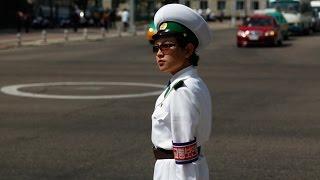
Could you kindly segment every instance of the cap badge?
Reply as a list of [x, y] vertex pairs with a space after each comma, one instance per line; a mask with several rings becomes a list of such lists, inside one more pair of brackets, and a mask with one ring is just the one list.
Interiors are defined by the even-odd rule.
[[165, 30], [167, 27], [167, 23], [163, 23], [163, 25], [162, 23], [159, 29], [161, 30]]

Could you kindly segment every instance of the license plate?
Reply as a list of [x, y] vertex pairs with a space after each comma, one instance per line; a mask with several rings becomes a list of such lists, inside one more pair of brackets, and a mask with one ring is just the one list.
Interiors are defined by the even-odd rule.
[[259, 38], [259, 36], [257, 35], [250, 35], [248, 36], [249, 40], [258, 40]]

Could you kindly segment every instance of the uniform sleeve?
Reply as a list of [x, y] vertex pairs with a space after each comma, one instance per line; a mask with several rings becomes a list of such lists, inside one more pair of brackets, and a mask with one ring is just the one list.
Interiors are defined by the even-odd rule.
[[200, 118], [199, 103], [198, 103], [195, 95], [191, 91], [191, 90], [184, 86], [176, 90], [171, 100], [170, 105], [170, 112], [171, 124], [173, 143], [173, 148], [175, 157], [176, 165], [176, 178], [183, 180], [192, 179], [196, 176], [197, 168], [192, 162], [196, 161], [198, 158], [197, 144], [195, 134], [196, 136], [196, 129]]
[[197, 126], [200, 116], [199, 110], [199, 106], [196, 99], [195, 95], [191, 91], [191, 90], [186, 87], [182, 87], [178, 89], [177, 89], [174, 94], [172, 94], [173, 97], [171, 98], [170, 107], [170, 113], [173, 142], [176, 143], [183, 143], [192, 141], [195, 137], [196, 126]]

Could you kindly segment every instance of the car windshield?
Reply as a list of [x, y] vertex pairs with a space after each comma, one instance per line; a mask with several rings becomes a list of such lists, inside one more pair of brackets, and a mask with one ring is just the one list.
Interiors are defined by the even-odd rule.
[[289, 1], [275, 1], [277, 2], [273, 2], [269, 5], [271, 5], [271, 8], [275, 8], [284, 12], [293, 13], [298, 13], [300, 8], [300, 4], [299, 2]]
[[58, 16], [63, 19], [66, 19], [70, 17], [70, 9], [66, 7], [60, 7], [58, 10]]
[[244, 23], [245, 26], [271, 26], [272, 24], [272, 19], [266, 18], [248, 18]]

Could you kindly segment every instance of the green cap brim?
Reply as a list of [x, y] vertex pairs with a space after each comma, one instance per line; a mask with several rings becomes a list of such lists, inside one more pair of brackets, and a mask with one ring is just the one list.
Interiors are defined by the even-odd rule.
[[186, 27], [178, 23], [174, 22], [163, 22], [158, 28], [158, 30], [156, 34], [152, 36], [153, 40], [156, 40], [162, 37], [172, 36], [179, 35], [187, 39], [191, 42], [198, 44], [198, 40], [194, 33]]

